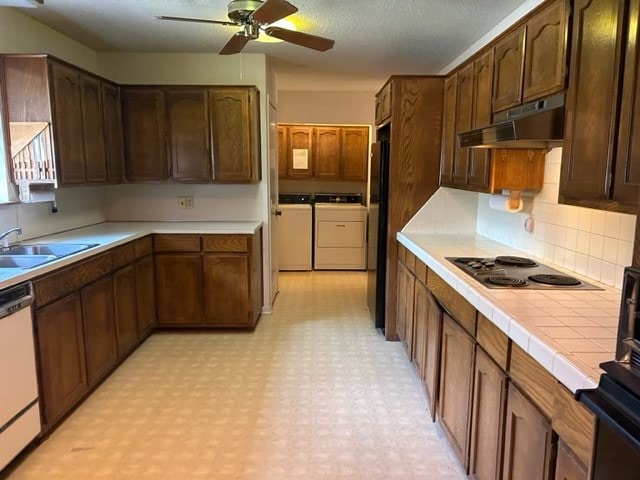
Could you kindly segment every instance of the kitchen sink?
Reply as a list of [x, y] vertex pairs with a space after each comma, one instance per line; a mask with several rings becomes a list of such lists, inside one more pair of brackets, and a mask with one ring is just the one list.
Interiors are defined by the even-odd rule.
[[7, 256], [54, 256], [55, 258], [59, 258], [77, 253], [95, 246], [98, 244], [32, 244], [30, 245], [24, 244], [10, 246], [7, 250], [0, 252], [0, 258]]
[[0, 268], [19, 269], [24, 269], [33, 268], [39, 266], [57, 259], [58, 257], [54, 255], [18, 255], [2, 254], [0, 257]]

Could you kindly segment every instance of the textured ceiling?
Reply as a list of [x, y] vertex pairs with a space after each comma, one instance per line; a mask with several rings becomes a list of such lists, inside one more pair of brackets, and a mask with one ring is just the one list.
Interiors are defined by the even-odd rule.
[[[392, 74], [434, 74], [441, 70], [525, 1], [518, 0], [288, 0], [299, 8], [299, 12], [289, 17], [297, 26], [298, 30], [335, 39], [335, 48], [323, 53], [288, 44], [250, 42], [243, 52], [267, 54], [274, 58], [276, 67], [281, 73], [307, 79], [321, 78], [329, 82], [339, 78], [348, 81], [384, 79]], [[159, 15], [197, 17], [221, 20], [227, 20], [227, 0], [45, 0], [45, 6], [20, 9], [27, 15], [98, 51], [121, 52], [217, 52], [238, 28], [226, 26], [162, 21], [155, 19]]]

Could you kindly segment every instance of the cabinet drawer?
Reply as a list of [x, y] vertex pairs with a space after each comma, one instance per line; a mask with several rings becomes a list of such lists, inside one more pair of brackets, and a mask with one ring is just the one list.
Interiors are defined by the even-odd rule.
[[427, 287], [440, 303], [470, 335], [475, 336], [476, 326], [476, 309], [463, 297], [457, 292], [440, 277], [436, 274], [432, 272], [427, 277]]
[[512, 380], [532, 399], [547, 418], [551, 418], [553, 413], [553, 407], [555, 394], [558, 383], [556, 379], [534, 359], [527, 353], [515, 344], [512, 344], [511, 358], [510, 362], [509, 371]]
[[248, 252], [248, 237], [244, 235], [208, 235], [203, 237], [203, 250], [207, 252]]
[[316, 248], [362, 248], [364, 245], [364, 222], [340, 221], [321, 221], [317, 223], [316, 244]]
[[158, 252], [165, 251], [200, 252], [200, 236], [196, 235], [170, 235], [154, 235], [154, 250]]
[[112, 255], [113, 268], [114, 270], [133, 262], [135, 256], [134, 245], [133, 243], [128, 243], [128, 244], [115, 248], [111, 251]]
[[148, 236], [134, 242], [134, 247], [135, 257], [138, 258], [151, 254], [153, 252], [152, 237]]
[[103, 254], [76, 265], [38, 279], [33, 282], [35, 297], [38, 306], [42, 306], [67, 294], [79, 289], [81, 287], [111, 272], [112, 268], [112, 256], [109, 254]]
[[476, 339], [479, 343], [489, 355], [502, 369], [506, 371], [508, 367], [509, 347], [509, 340], [507, 336], [484, 315], [478, 314], [477, 330]]
[[419, 281], [426, 286], [427, 284], [428, 267], [420, 260], [416, 258], [415, 263], [414, 273], [418, 281]]

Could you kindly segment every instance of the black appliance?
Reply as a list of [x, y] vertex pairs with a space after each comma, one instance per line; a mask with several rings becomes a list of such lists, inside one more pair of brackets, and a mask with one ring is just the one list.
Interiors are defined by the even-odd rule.
[[278, 197], [278, 204], [311, 204], [312, 194], [310, 193], [280, 193]]
[[640, 287], [640, 270], [628, 266], [625, 270], [619, 321], [618, 338], [615, 361], [603, 362], [600, 366], [605, 372], [600, 378], [598, 388], [590, 390], [578, 390], [575, 397], [595, 414], [598, 420], [594, 449], [592, 472], [592, 480], [630, 480], [639, 478], [640, 454], [640, 326], [637, 321], [638, 313], [636, 309]]
[[370, 172], [370, 193], [369, 204], [367, 269], [368, 273], [368, 307], [376, 328], [384, 329], [385, 321], [385, 307], [387, 240], [388, 201], [390, 145], [388, 141], [380, 141], [372, 144], [372, 154]]
[[362, 204], [362, 195], [354, 193], [314, 193], [314, 203], [356, 204]]
[[542, 290], [547, 289], [564, 289], [603, 290], [600, 288], [525, 257], [513, 256], [498, 256], [493, 258], [471, 257], [444, 257], [488, 288], [517, 288]]

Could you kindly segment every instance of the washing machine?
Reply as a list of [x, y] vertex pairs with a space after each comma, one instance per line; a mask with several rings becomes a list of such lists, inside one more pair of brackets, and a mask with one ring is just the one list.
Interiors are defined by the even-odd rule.
[[314, 211], [314, 270], [364, 270], [366, 266], [366, 232], [367, 212], [366, 207], [361, 204], [362, 198], [360, 194], [315, 194]]
[[310, 193], [284, 193], [279, 195], [278, 210], [282, 213], [278, 218], [277, 230], [279, 262], [279, 271], [308, 271], [312, 269], [312, 209]]

